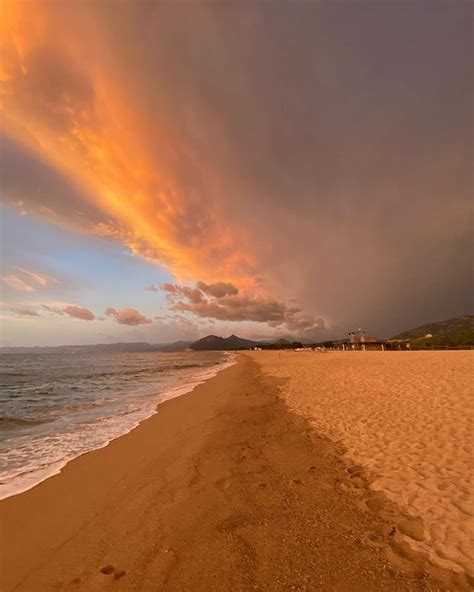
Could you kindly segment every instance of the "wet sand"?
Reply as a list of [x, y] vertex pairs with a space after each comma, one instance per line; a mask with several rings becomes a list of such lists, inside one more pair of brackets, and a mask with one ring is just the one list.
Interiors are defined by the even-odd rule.
[[371, 491], [357, 467], [348, 467], [334, 444], [316, 433], [307, 420], [289, 410], [280, 392], [282, 381], [264, 377], [258, 366], [249, 356], [238, 356], [240, 361], [188, 394], [160, 405], [157, 414], [103, 449], [89, 453], [69, 463], [60, 475], [54, 476], [30, 491], [0, 502], [1, 550], [1, 590], [10, 591], [192, 591], [302, 590], [345, 591], [443, 591], [468, 589], [461, 578], [432, 568], [426, 560], [408, 550], [397, 538], [398, 510], [382, 493]]

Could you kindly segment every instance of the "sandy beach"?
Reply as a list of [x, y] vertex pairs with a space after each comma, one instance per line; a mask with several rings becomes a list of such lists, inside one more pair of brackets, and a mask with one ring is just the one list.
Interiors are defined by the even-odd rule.
[[[0, 502], [2, 590], [6, 591], [199, 591], [290, 590], [381, 591], [441, 591], [470, 589], [464, 574], [437, 568], [405, 544], [400, 529], [421, 539], [421, 519], [405, 515], [384, 493], [370, 489], [364, 470], [348, 464], [339, 444], [330, 442], [328, 425], [340, 428], [336, 411], [346, 405], [347, 425], [353, 425], [357, 398], [337, 403], [338, 389], [359, 388], [354, 366], [368, 364], [361, 372], [388, 389], [374, 356], [346, 358], [339, 354], [258, 353], [238, 356], [238, 363], [196, 388], [193, 392], [160, 405], [157, 414], [106, 447], [84, 455], [68, 464], [62, 472], [31, 490]], [[334, 413], [320, 426], [314, 401], [333, 380]], [[448, 368], [469, 363], [464, 353], [450, 359]], [[402, 432], [394, 442], [404, 442], [404, 422], [395, 418], [393, 429]], [[403, 374], [400, 367], [393, 371], [398, 393], [402, 392]], [[443, 460], [438, 458], [424, 482], [440, 478], [436, 468]], [[453, 380], [449, 374], [442, 383], [444, 393], [449, 391]], [[370, 405], [367, 401], [368, 427], [375, 424]], [[385, 426], [388, 436], [381, 436], [386, 448], [393, 433]], [[451, 461], [456, 441], [446, 422], [446, 434], [452, 434]], [[334, 370], [326, 382], [321, 377], [333, 364]], [[376, 468], [384, 466], [384, 455], [378, 455]], [[449, 406], [438, 412], [449, 418]], [[435, 365], [431, 371], [434, 378], [440, 370]], [[416, 421], [416, 404], [410, 416]], [[383, 480], [378, 489], [387, 488]]]
[[408, 517], [421, 519], [417, 527], [409, 526], [403, 521], [399, 526], [400, 536], [413, 548], [425, 554], [437, 565], [474, 576], [473, 430], [474, 400], [472, 385], [474, 362], [474, 352], [433, 352], [421, 351], [402, 354], [395, 352], [295, 352], [284, 353], [260, 352], [254, 354], [265, 372], [286, 380], [281, 392], [291, 408], [308, 419], [318, 432], [341, 444], [349, 464], [358, 465], [370, 481], [370, 489], [382, 492], [399, 506]]

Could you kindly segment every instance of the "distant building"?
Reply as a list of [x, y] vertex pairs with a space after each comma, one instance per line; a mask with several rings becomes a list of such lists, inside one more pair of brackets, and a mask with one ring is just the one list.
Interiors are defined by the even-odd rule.
[[347, 345], [348, 349], [357, 350], [364, 350], [362, 351], [371, 350], [384, 350], [386, 346], [386, 340], [381, 340], [374, 336], [370, 336], [363, 334], [356, 334], [354, 333], [350, 335]]
[[410, 344], [408, 340], [386, 340], [380, 339], [374, 336], [365, 335], [361, 329], [357, 332], [350, 332], [348, 338], [333, 341], [324, 346], [329, 349], [333, 349], [345, 351], [377, 351], [410, 350]]

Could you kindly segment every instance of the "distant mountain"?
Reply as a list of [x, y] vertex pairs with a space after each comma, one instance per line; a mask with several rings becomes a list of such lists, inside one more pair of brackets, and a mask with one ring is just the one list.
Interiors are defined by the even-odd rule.
[[415, 339], [424, 337], [429, 334], [435, 337], [447, 337], [456, 333], [468, 330], [474, 330], [474, 315], [465, 315], [451, 318], [447, 320], [430, 323], [405, 331], [394, 336], [392, 339]]
[[192, 342], [182, 341], [165, 344], [152, 344], [145, 342], [134, 342], [124, 343], [122, 342], [103, 344], [56, 346], [15, 347], [4, 347], [0, 348], [0, 353], [89, 353], [140, 352], [175, 352], [184, 351]]
[[267, 341], [259, 342], [241, 338], [235, 335], [225, 338], [214, 335], [209, 335], [194, 342], [186, 341], [179, 341], [172, 343], [151, 344], [146, 342], [116, 343], [84, 345], [21, 347], [6, 347], [0, 348], [0, 353], [91, 353], [124, 352], [180, 352], [190, 349], [196, 351], [221, 350], [235, 350], [252, 348], [258, 346], [270, 349], [276, 349], [294, 347], [299, 344], [281, 338], [277, 342]]
[[189, 348], [196, 351], [209, 350], [233, 350], [254, 347], [261, 345], [257, 342], [241, 338], [235, 335], [232, 335], [226, 338], [221, 337], [214, 335], [209, 335], [192, 343]]

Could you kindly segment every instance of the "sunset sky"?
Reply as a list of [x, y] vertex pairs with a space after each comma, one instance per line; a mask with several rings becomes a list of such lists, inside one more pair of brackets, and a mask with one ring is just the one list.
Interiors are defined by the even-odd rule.
[[419, 324], [471, 312], [472, 216], [472, 3], [459, 1], [357, 2], [9, 2], [1, 5], [1, 195], [2, 255], [1, 286], [1, 345], [50, 345], [120, 341], [165, 342], [231, 332], [251, 338], [288, 336], [319, 340], [360, 328], [383, 338]]

